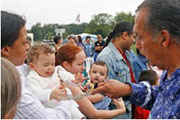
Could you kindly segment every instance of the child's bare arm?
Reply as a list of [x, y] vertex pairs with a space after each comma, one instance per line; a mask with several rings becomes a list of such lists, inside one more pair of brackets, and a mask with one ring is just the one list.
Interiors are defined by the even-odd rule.
[[98, 94], [88, 96], [88, 98], [92, 103], [96, 103], [102, 100], [103, 100], [104, 96], [103, 95], [98, 93]]

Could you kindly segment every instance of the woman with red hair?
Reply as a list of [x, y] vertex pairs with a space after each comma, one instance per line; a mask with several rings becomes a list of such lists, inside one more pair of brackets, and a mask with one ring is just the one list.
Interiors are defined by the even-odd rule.
[[[86, 58], [86, 56], [83, 50], [79, 47], [72, 44], [65, 44], [57, 51], [56, 58], [56, 65], [59, 65], [59, 75], [61, 80], [65, 81], [65, 83], [72, 83], [73, 79], [74, 80], [84, 79], [81, 73], [83, 72], [84, 68], [84, 62]], [[121, 114], [125, 113], [125, 109], [124, 104], [119, 102], [117, 106], [117, 109], [113, 110], [98, 110], [96, 109], [88, 98], [89, 97], [84, 96], [82, 91], [79, 86], [74, 86], [71, 84], [66, 84], [71, 90], [73, 96], [82, 96], [80, 97], [75, 97], [78, 99], [75, 99], [79, 106], [80, 111], [85, 114], [88, 118], [112, 118], [120, 114]], [[78, 77], [76, 76], [78, 73]]]

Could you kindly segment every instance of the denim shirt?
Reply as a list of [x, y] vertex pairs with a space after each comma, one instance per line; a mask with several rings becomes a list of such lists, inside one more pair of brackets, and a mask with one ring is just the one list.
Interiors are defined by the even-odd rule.
[[[122, 82], [131, 82], [130, 72], [128, 66], [120, 53], [116, 47], [115, 49], [115, 47], [112, 43], [111, 41], [108, 46], [104, 48], [98, 56], [96, 60], [97, 61], [104, 61], [108, 67], [109, 72], [108, 75], [109, 79], [114, 79], [118, 80]], [[125, 104], [127, 109], [128, 109], [127, 111], [129, 115], [130, 115], [132, 111], [131, 109], [131, 105], [130, 101], [126, 100], [125, 99]], [[128, 56], [128, 52], [126, 52], [127, 57]], [[131, 117], [132, 116], [127, 117], [130, 119]], [[122, 116], [121, 114], [120, 116]]]
[[167, 71], [165, 71], [161, 77], [160, 86], [152, 87], [146, 82], [141, 82], [140, 84], [136, 84], [130, 83], [132, 88], [132, 93], [130, 97], [128, 98], [130, 99], [132, 103], [139, 105], [150, 110], [151, 110], [150, 118], [163, 119], [173, 119], [179, 119], [180, 117], [180, 69], [177, 69], [168, 79], [167, 76]]
[[139, 81], [139, 77], [142, 71], [147, 70], [147, 65], [143, 63], [140, 59], [133, 51], [129, 51], [129, 59], [132, 67], [136, 82], [137, 84]]

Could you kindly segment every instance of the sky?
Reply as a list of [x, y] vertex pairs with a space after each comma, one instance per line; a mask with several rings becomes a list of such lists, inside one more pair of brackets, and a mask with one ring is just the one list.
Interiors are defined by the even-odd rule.
[[84, 22], [88, 22], [92, 19], [93, 15], [96, 15], [100, 13], [106, 13], [110, 14], [114, 16], [119, 12], [126, 12], [126, 13], [130, 12], [135, 15], [135, 11], [137, 7], [144, 0], [2, 0], [1, 3], [1, 9], [4, 10], [18, 14], [24, 16], [27, 22], [26, 26], [29, 29], [38, 22], [42, 23], [43, 24], [67, 24], [76, 23], [76, 18], [79, 13], [80, 15], [80, 23]]

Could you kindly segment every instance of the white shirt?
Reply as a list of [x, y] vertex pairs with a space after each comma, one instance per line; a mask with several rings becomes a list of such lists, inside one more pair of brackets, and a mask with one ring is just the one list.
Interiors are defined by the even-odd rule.
[[56, 100], [50, 100], [50, 96], [53, 90], [60, 85], [60, 81], [56, 77], [56, 70], [53, 75], [49, 77], [44, 77], [38, 76], [40, 75], [33, 70], [31, 70], [28, 75], [27, 78], [27, 87], [42, 103], [44, 105], [47, 107], [52, 107], [56, 106], [57, 102]]
[[21, 98], [17, 106], [16, 115], [15, 114], [15, 119], [70, 119], [72, 118], [70, 113], [66, 106], [63, 102], [59, 102], [57, 106], [52, 109], [53, 108], [47, 108], [43, 106], [36, 96], [34, 96], [31, 92], [27, 90], [25, 85], [26, 85], [27, 78], [26, 78], [25, 74], [29, 72], [27, 71], [23, 71], [25, 67], [28, 67], [25, 65], [24, 65], [17, 67], [17, 68], [20, 74], [22, 83], [22, 93]]

